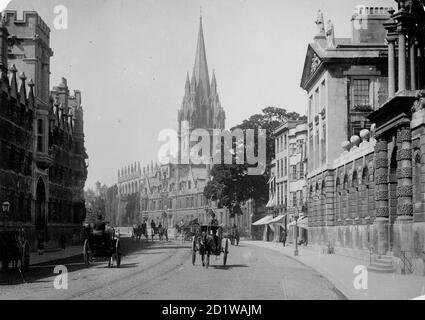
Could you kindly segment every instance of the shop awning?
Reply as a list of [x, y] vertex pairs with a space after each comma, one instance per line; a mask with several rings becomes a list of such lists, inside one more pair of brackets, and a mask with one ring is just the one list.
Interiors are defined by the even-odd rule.
[[287, 215], [279, 215], [279, 216], [275, 218], [268, 222], [268, 224], [279, 223], [283, 223], [285, 220], [285, 216]]
[[272, 215], [268, 215], [264, 217], [253, 223], [252, 225], [257, 226], [265, 225], [268, 224], [269, 221], [273, 219], [273, 216]]
[[303, 219], [298, 221], [298, 225], [299, 227], [304, 229], [308, 229], [308, 219], [307, 217], [303, 217]]

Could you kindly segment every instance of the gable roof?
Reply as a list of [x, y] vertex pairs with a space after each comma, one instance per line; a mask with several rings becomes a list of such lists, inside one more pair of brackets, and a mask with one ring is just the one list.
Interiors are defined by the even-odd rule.
[[387, 45], [383, 43], [379, 44], [369, 43], [352, 44], [350, 39], [344, 38], [339, 38], [335, 39], [336, 46], [332, 48], [327, 46], [325, 42], [321, 41], [316, 41], [308, 45], [307, 50], [300, 86], [305, 90], [309, 90], [309, 89], [318, 77], [325, 69], [326, 63], [341, 61], [342, 63], [345, 59], [348, 62], [353, 63], [353, 58], [358, 64], [361, 60], [374, 59], [386, 59], [387, 55]]

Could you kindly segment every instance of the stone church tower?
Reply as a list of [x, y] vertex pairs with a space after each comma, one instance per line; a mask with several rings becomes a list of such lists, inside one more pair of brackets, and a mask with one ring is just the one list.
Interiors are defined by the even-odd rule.
[[200, 22], [197, 47], [195, 61], [191, 79], [189, 79], [189, 72], [187, 75], [185, 87], [185, 93], [182, 105], [178, 112], [179, 132], [180, 134], [183, 121], [187, 121], [189, 125], [189, 130], [198, 129], [204, 129], [208, 130], [217, 129], [224, 129], [225, 125], [225, 112], [221, 105], [217, 91], [217, 83], [214, 71], [210, 82], [206, 54], [202, 23], [202, 17]]

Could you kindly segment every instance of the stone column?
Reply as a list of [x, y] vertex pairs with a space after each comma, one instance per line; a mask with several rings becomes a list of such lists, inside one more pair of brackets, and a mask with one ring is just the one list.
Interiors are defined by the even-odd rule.
[[416, 53], [415, 38], [413, 34], [410, 34], [409, 39], [409, 51], [410, 71], [410, 89], [412, 90], [416, 90]]
[[398, 183], [397, 192], [397, 214], [398, 216], [394, 225], [394, 250], [396, 254], [400, 251], [411, 251], [412, 247], [413, 198], [412, 171], [412, 153], [411, 130], [409, 125], [407, 125], [398, 130], [397, 137], [397, 143], [401, 146], [397, 156], [398, 165], [397, 174]]
[[374, 252], [380, 254], [385, 254], [388, 249], [388, 229], [389, 218], [388, 195], [388, 143], [384, 137], [379, 137], [375, 147], [375, 169], [376, 167], [375, 181], [376, 217], [374, 221], [374, 238], [373, 242], [374, 246]]
[[390, 98], [394, 96], [396, 91], [396, 87], [395, 83], [396, 79], [395, 68], [395, 40], [389, 40], [388, 43], [388, 82], [389, 96]]
[[406, 42], [405, 35], [401, 33], [400, 32], [398, 42], [399, 46], [398, 48], [399, 52], [398, 59], [398, 90], [401, 91], [406, 90]]

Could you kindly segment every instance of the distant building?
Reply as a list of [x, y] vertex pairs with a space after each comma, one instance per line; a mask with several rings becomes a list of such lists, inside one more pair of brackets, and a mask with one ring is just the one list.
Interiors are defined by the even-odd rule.
[[272, 163], [271, 178], [269, 182], [269, 202], [267, 205], [269, 212], [273, 215], [273, 219], [269, 221], [265, 221], [273, 233], [273, 239], [277, 242], [280, 238], [280, 234], [284, 230], [289, 234], [288, 241], [292, 239], [293, 235], [293, 228], [286, 227], [294, 221], [296, 216], [304, 217], [306, 190], [306, 172], [307, 160], [306, 156], [307, 124], [305, 121], [288, 120], [274, 131], [275, 139], [275, 150], [276, 156]]
[[74, 96], [70, 96], [65, 78], [59, 86], [50, 91], [50, 57], [54, 54], [50, 48], [50, 30], [36, 12], [24, 12], [22, 20], [18, 20], [16, 11], [4, 11], [0, 27], [0, 67], [1, 71], [0, 92], [0, 202], [9, 201], [11, 205], [10, 222], [21, 225], [27, 230], [28, 237], [33, 243], [37, 236], [49, 241], [52, 246], [63, 236], [76, 241], [80, 232], [79, 228], [85, 216], [84, 194], [83, 190], [87, 174], [86, 160], [87, 156], [84, 143], [84, 123], [80, 92], [76, 90]]

